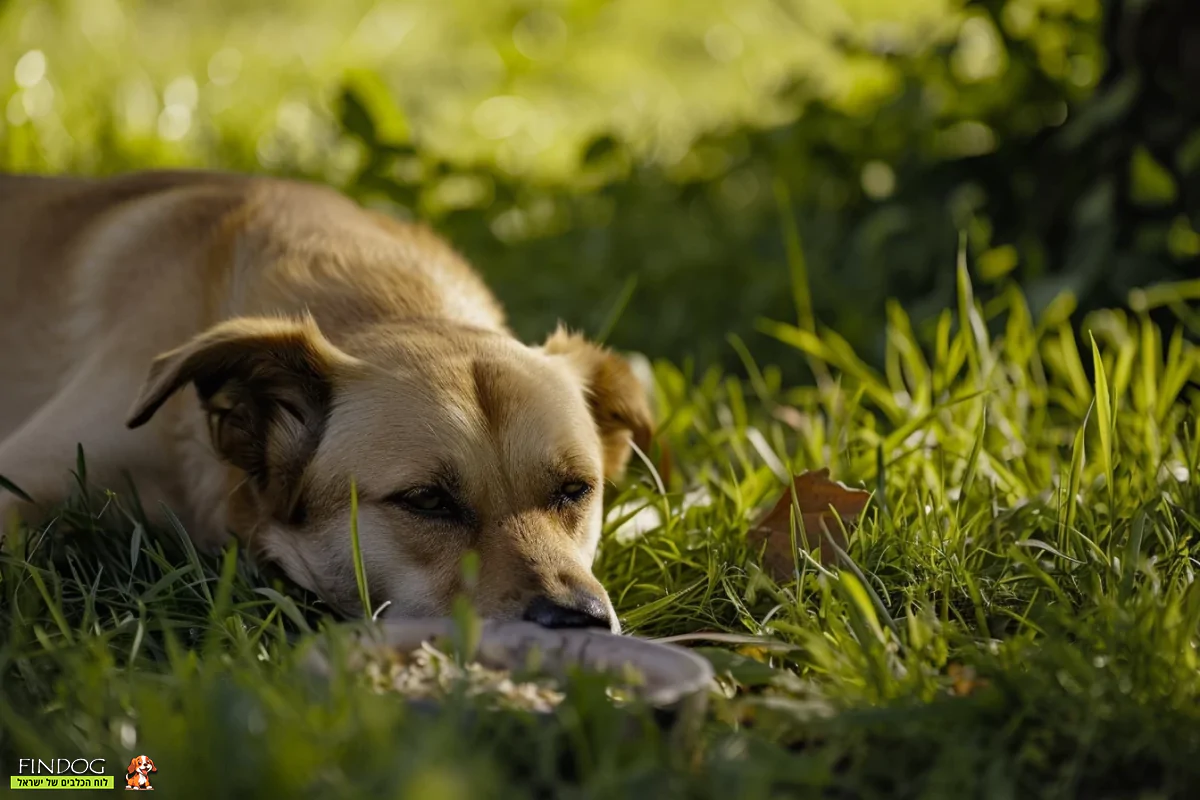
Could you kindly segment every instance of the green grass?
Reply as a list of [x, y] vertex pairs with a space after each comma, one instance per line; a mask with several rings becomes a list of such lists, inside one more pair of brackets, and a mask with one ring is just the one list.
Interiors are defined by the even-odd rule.
[[[416, 713], [342, 668], [318, 682], [300, 664], [315, 632], [331, 622], [314, 600], [259, 572], [232, 548], [219, 558], [199, 556], [179, 529], [156, 531], [144, 522], [134, 491], [80, 493], [46, 530], [17, 531], [0, 560], [0, 756], [104, 756], [115, 766], [144, 751], [159, 764], [154, 786], [172, 797], [895, 797], [1181, 797], [1200, 785], [1200, 587], [1195, 580], [1200, 501], [1199, 351], [1177, 326], [1162, 330], [1142, 315], [1113, 310], [1085, 319], [1084, 350], [1066, 323], [1033, 319], [1015, 287], [988, 309], [975, 302], [963, 267], [957, 310], [946, 310], [925, 339], [915, 334], [899, 306], [890, 308], [885, 370], [868, 368], [832, 331], [765, 322], [761, 327], [817, 366], [818, 386], [781, 386], [779, 368], [755, 365], [743, 345], [748, 380], [661, 363], [655, 366], [663, 433], [676, 465], [666, 479], [643, 468], [610, 497], [609, 525], [597, 567], [629, 632], [647, 637], [726, 633], [687, 641], [711, 658], [720, 676], [701, 738], [687, 745], [665, 738], [639, 709], [613, 709], [598, 682], [581, 678], [549, 724], [512, 712], [485, 712], [460, 699], [433, 717]], [[876, 492], [840, 570], [824, 571], [799, 558], [793, 579], [777, 583], [762, 573], [745, 537], [749, 521], [782, 491], [778, 471], [826, 467], [836, 478]], [[615, 530], [635, 511], [660, 517], [637, 537]]]

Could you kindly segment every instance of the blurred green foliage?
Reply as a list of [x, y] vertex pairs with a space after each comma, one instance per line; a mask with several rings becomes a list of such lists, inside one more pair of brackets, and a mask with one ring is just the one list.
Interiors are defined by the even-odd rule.
[[1125, 302], [1129, 290], [1198, 273], [1200, 142], [1195, 96], [1200, 24], [1189, 0], [847, 0], [810, 4], [792, 0], [531, 0], [480, 4], [469, 0], [283, 1], [267, 3], [10, 0], [0, 7], [0, 168], [103, 173], [157, 165], [187, 165], [263, 171], [328, 181], [370, 204], [429, 220], [478, 263], [507, 305], [518, 333], [538, 339], [560, 318], [622, 346], [665, 357], [735, 361], [727, 333], [749, 340], [758, 358], [798, 370], [797, 357], [756, 332], [759, 318], [790, 319], [797, 314], [791, 274], [806, 269], [815, 317], [870, 357], [882, 357], [885, 297], [899, 298], [921, 332], [952, 299], [960, 233], [984, 299], [1019, 280], [1037, 317]]

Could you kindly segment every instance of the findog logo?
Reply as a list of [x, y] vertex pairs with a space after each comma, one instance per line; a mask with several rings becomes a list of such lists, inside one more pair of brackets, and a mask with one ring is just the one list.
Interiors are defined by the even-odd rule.
[[114, 776], [105, 774], [105, 758], [20, 758], [17, 762], [17, 772], [10, 777], [10, 789], [93, 789], [114, 788]]
[[126, 771], [126, 790], [154, 790], [149, 775], [158, 771], [153, 761], [145, 755], [140, 755], [131, 759]]
[[54, 758], [46, 760], [38, 758], [19, 758], [17, 776], [71, 776], [104, 775], [105, 758], [92, 759], [80, 758], [73, 759], [63, 758]]

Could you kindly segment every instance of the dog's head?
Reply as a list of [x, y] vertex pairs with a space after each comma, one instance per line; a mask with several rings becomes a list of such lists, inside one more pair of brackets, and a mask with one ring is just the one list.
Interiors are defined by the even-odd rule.
[[644, 391], [623, 358], [560, 329], [540, 347], [528, 347], [495, 332], [425, 323], [374, 329], [333, 346], [311, 320], [239, 319], [223, 323], [157, 359], [130, 416], [130, 427], [145, 423], [176, 390], [194, 383], [207, 416], [214, 449], [244, 480], [254, 520], [244, 534], [253, 553], [279, 564], [294, 579], [346, 613], [360, 608], [350, 536], [351, 479], [357, 489], [359, 537], [373, 605], [391, 601], [387, 614], [406, 616], [445, 614], [462, 588], [460, 562], [470, 549], [481, 556], [473, 600], [487, 617], [527, 618], [552, 627], [616, 625], [611, 603], [591, 570], [600, 535], [604, 481], [621, 475], [631, 455], [631, 439], [646, 447], [652, 423]]
[[157, 770], [152, 760], [143, 754], [132, 759], [127, 768], [126, 773], [130, 775], [136, 773], [146, 775], [147, 773], [156, 772]]

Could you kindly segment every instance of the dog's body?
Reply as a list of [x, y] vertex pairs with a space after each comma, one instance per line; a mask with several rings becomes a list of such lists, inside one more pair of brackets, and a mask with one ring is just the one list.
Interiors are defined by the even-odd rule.
[[458, 560], [468, 548], [481, 553], [477, 601], [498, 618], [526, 615], [533, 598], [611, 622], [611, 605], [589, 571], [598, 540], [602, 480], [620, 474], [630, 454], [628, 439], [649, 435], [647, 402], [627, 365], [615, 356], [561, 330], [540, 347], [525, 346], [511, 336], [497, 302], [469, 265], [431, 232], [363, 209], [330, 189], [300, 183], [204, 172], [144, 173], [105, 180], [0, 176], [0, 474], [34, 497], [36, 508], [0, 491], [0, 514], [15, 506], [27, 519], [64, 498], [77, 444], [83, 446], [91, 482], [120, 489], [128, 472], [149, 512], [164, 503], [179, 515], [199, 546], [219, 547], [231, 531], [259, 558], [278, 562], [291, 577], [344, 609], [353, 608], [356, 591], [348, 537], [350, 481], [356, 481], [367, 578], [376, 602], [390, 601], [398, 614], [442, 613], [458, 588]]

